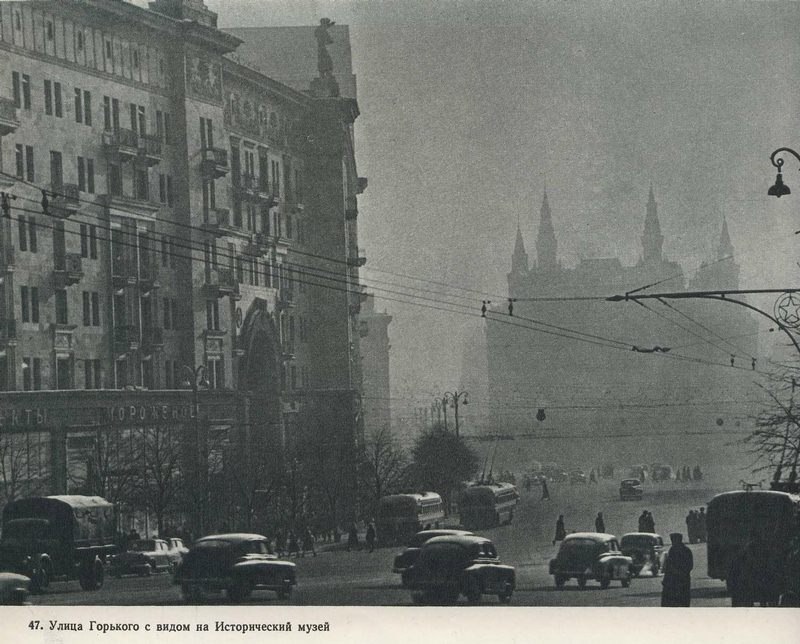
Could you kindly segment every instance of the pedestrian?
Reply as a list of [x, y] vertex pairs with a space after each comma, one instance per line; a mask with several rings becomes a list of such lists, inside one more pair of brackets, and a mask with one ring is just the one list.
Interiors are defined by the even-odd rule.
[[306, 527], [303, 534], [302, 543], [302, 549], [301, 556], [305, 557], [304, 556], [306, 551], [309, 550], [312, 552], [313, 556], [317, 556], [316, 555], [314, 544], [314, 537], [312, 532], [309, 527]]
[[376, 531], [374, 523], [374, 520], [370, 520], [366, 532], [366, 542], [369, 548], [368, 552], [371, 553], [374, 551], [376, 538]]
[[690, 544], [694, 544], [696, 541], [696, 519], [694, 510], [690, 510], [686, 517], [685, 521], [687, 528], [687, 534], [688, 540]]
[[547, 484], [546, 478], [542, 478], [542, 495], [540, 500], [550, 500], [550, 495]]
[[558, 517], [556, 522], [555, 531], [555, 537], [553, 541], [553, 546], [558, 541], [563, 541], [566, 535], [566, 532], [564, 522], [564, 518], [563, 514]]
[[696, 522], [698, 538], [701, 543], [705, 543], [707, 540], [707, 532], [706, 519], [705, 508], [702, 506], [696, 516]]
[[647, 532], [647, 510], [643, 510], [642, 514], [638, 517], [638, 532]]
[[350, 527], [348, 533], [348, 537], [347, 550], [349, 551], [352, 549], [357, 549], [359, 544], [357, 526], [355, 522], [353, 522]]
[[672, 544], [667, 554], [664, 566], [664, 573], [662, 584], [661, 607], [689, 607], [691, 600], [691, 573], [693, 566], [693, 556], [691, 551], [683, 542], [681, 533], [671, 533], [670, 538]]
[[679, 468], [676, 472], [676, 481], [678, 482], [682, 482], [682, 478], [681, 469]]
[[294, 552], [298, 557], [300, 554], [300, 548], [297, 537], [294, 530], [290, 530], [288, 537], [288, 555], [291, 556]]
[[654, 518], [651, 512], [647, 510], [647, 532], [654, 533], [655, 533], [655, 523]]
[[595, 471], [595, 469], [590, 470], [590, 475], [589, 482], [597, 484], [597, 479]]
[[286, 549], [286, 535], [282, 530], [278, 530], [276, 534], [275, 543], [277, 555], [282, 557]]
[[693, 471], [693, 476], [694, 480], [700, 481], [703, 477], [702, 472], [699, 466], [700, 465], [696, 465]]
[[605, 533], [605, 527], [604, 520], [602, 512], [599, 512], [595, 520], [595, 526], [596, 532], [601, 533]]

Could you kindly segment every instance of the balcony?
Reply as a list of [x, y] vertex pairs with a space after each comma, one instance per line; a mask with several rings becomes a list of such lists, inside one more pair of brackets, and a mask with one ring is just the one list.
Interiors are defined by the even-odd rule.
[[228, 158], [228, 154], [227, 150], [219, 148], [204, 148], [201, 152], [202, 158], [201, 165], [201, 169], [204, 175], [209, 178], [220, 178], [226, 176], [229, 170]]
[[250, 255], [260, 256], [269, 252], [269, 245], [267, 236], [263, 233], [254, 233], [251, 237], [250, 241], [246, 249], [246, 253]]
[[145, 350], [153, 351], [163, 347], [164, 343], [163, 333], [163, 329], [159, 327], [144, 327], [142, 334], [142, 345]]
[[159, 266], [157, 262], [150, 260], [152, 261], [144, 261], [140, 262], [139, 271], [139, 284], [142, 294], [145, 294], [160, 288], [159, 275]]
[[122, 161], [134, 161], [139, 155], [139, 137], [135, 131], [128, 129], [118, 129], [113, 131], [105, 131], [103, 134], [103, 144], [107, 152], [112, 158], [116, 158]]
[[64, 253], [62, 256], [56, 255], [54, 272], [53, 272], [56, 288], [65, 288], [77, 284], [83, 279], [82, 258], [79, 253]]
[[120, 191], [101, 195], [100, 199], [103, 204], [110, 208], [117, 208], [124, 211], [132, 211], [136, 213], [149, 218], [153, 218], [161, 206], [150, 199], [148, 195], [125, 195]]
[[4, 98], [0, 98], [0, 136], [4, 136], [12, 133], [16, 131], [20, 124], [17, 115], [17, 109], [12, 99]]
[[114, 338], [116, 351], [119, 353], [125, 353], [138, 349], [140, 345], [139, 327], [133, 325], [121, 324], [114, 327]]
[[232, 220], [230, 210], [225, 208], [214, 208], [208, 210], [205, 221], [202, 224], [202, 228], [206, 231], [221, 237], [238, 230], [232, 224]]
[[220, 298], [229, 295], [236, 299], [240, 298], [239, 291], [239, 285], [235, 278], [234, 272], [230, 269], [222, 268], [206, 268], [205, 283], [203, 289], [206, 296]]
[[357, 255], [352, 255], [347, 258], [348, 266], [357, 268], [365, 265], [367, 261], [364, 251], [359, 249], [357, 252]]
[[78, 185], [74, 184], [63, 184], [59, 186], [51, 186], [51, 190], [53, 197], [50, 203], [50, 207], [53, 214], [58, 217], [66, 218], [76, 213], [80, 206], [80, 193]]
[[144, 163], [149, 167], [159, 164], [163, 159], [162, 144], [158, 137], [154, 135], [145, 135], [139, 136], [138, 144], [138, 156], [140, 161]]
[[137, 267], [134, 261], [127, 257], [116, 257], [112, 263], [112, 277], [115, 289], [130, 285], [135, 285], [138, 277]]
[[8, 319], [0, 321], [0, 346], [12, 346], [17, 344], [17, 333], [16, 320], [12, 319]]

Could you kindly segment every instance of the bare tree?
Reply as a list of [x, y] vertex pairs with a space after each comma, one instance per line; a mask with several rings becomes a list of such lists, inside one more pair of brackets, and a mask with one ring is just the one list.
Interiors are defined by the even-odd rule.
[[361, 485], [368, 506], [372, 515], [376, 511], [378, 502], [381, 497], [398, 491], [402, 486], [408, 464], [408, 458], [388, 427], [383, 427], [372, 432], [366, 439], [362, 455], [360, 471]]
[[137, 441], [140, 449], [137, 459], [141, 466], [141, 475], [138, 485], [149, 510], [155, 515], [159, 534], [163, 534], [166, 516], [174, 510], [179, 499], [180, 490], [184, 480], [182, 468], [183, 454], [183, 445], [180, 439], [180, 430], [173, 427], [161, 427], [157, 426], [140, 429], [141, 438]]
[[28, 473], [30, 456], [29, 451], [30, 446], [20, 434], [6, 433], [0, 435], [0, 482], [2, 482], [2, 499], [5, 504], [31, 492]]
[[132, 501], [136, 490], [141, 471], [135, 464], [136, 447], [133, 443], [130, 431], [108, 430], [98, 429], [93, 437], [90, 437], [91, 443], [82, 453], [85, 469], [69, 471], [70, 486], [89, 494], [101, 496], [111, 502], [125, 506]]

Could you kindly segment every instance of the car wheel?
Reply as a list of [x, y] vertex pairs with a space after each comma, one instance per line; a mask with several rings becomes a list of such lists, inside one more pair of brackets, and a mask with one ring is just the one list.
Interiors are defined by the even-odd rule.
[[559, 575], [555, 575], [554, 578], [555, 585], [557, 589], [563, 589], [567, 580], [566, 577]]
[[480, 602], [482, 593], [479, 581], [475, 577], [470, 575], [466, 579], [463, 592], [467, 600], [471, 604], [476, 604]]
[[600, 585], [601, 589], [607, 589], [610, 585], [611, 580], [609, 576], [605, 575], [603, 575], [600, 580]]
[[585, 589], [587, 581], [587, 579], [585, 576], [581, 575], [582, 576], [578, 576], [577, 580], [578, 586], [581, 590]]
[[630, 577], [627, 577], [620, 580], [621, 581], [621, 585], [624, 589], [625, 588], [629, 587], [631, 582]]

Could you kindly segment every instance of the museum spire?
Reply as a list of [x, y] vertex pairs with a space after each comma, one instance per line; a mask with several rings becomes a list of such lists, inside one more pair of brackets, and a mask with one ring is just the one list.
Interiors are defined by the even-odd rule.
[[537, 248], [537, 261], [539, 269], [552, 269], [557, 268], [557, 240], [555, 236], [547, 193], [545, 188], [540, 214], [540, 221], [536, 246]]

